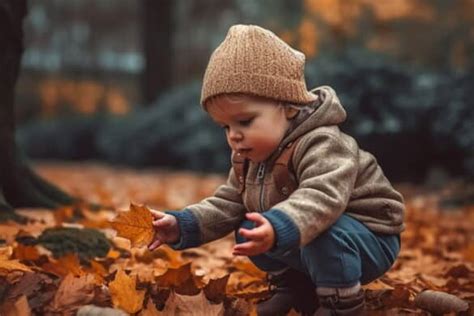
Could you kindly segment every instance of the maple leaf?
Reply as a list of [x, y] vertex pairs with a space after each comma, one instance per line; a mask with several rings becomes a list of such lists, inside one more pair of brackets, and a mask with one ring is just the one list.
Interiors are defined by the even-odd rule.
[[49, 312], [68, 315], [73, 315], [76, 310], [80, 307], [89, 303], [94, 299], [95, 281], [94, 275], [90, 274], [87, 274], [80, 277], [76, 277], [72, 274], [68, 274], [62, 281], [55, 295], [53, 300], [47, 309]]
[[117, 231], [118, 236], [129, 239], [133, 245], [139, 247], [148, 245], [153, 239], [155, 231], [152, 224], [153, 218], [152, 214], [146, 206], [139, 206], [132, 203], [128, 212], [122, 212], [111, 222], [112, 228]]
[[85, 274], [80, 264], [78, 256], [74, 254], [69, 254], [59, 258], [58, 260], [51, 260], [47, 262], [42, 265], [42, 269], [48, 272], [55, 274], [59, 276], [67, 276], [68, 274], [72, 274], [76, 276], [81, 276]]
[[161, 315], [165, 316], [178, 315], [189, 315], [193, 316], [204, 315], [224, 315], [224, 307], [222, 303], [218, 304], [212, 304], [208, 301], [202, 290], [199, 294], [191, 296], [178, 294], [172, 291], [166, 303], [165, 307], [161, 313]]
[[114, 306], [119, 308], [131, 314], [138, 312], [142, 308], [145, 292], [144, 290], [136, 290], [136, 279], [127, 275], [122, 269], [118, 269], [117, 273], [114, 280], [109, 284], [109, 288], [112, 300]]

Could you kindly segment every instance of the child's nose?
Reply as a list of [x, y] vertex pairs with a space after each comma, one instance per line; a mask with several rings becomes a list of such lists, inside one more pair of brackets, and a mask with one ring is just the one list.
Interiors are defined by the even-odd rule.
[[230, 129], [232, 130], [229, 130], [229, 139], [234, 142], [239, 141], [243, 139], [243, 134], [241, 132], [234, 130]]

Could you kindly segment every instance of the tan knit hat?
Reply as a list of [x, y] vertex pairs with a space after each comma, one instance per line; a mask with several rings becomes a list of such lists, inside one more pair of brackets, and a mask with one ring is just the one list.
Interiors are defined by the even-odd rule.
[[229, 30], [225, 39], [216, 49], [211, 56], [204, 76], [201, 97], [201, 105], [204, 105], [209, 98], [224, 93], [244, 93], [297, 104], [304, 104], [315, 100], [317, 96], [307, 91], [304, 76], [305, 57], [303, 53], [292, 48], [270, 31], [255, 25], [234, 25]]

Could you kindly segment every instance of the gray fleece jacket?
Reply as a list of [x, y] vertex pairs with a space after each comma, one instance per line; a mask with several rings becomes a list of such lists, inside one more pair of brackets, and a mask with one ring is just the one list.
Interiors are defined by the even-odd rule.
[[[182, 211], [169, 211], [178, 219], [181, 235], [180, 241], [173, 246], [176, 250], [198, 246], [204, 243], [223, 237], [239, 227], [240, 222], [245, 219], [245, 212], [259, 212], [270, 221], [276, 233], [276, 243], [272, 251], [285, 252], [292, 248], [305, 245], [327, 229], [344, 213], [357, 219], [374, 232], [388, 234], [399, 234], [403, 229], [404, 205], [402, 196], [391, 185], [385, 176], [373, 155], [361, 149], [352, 137], [340, 131], [338, 125], [346, 120], [346, 113], [332, 88], [324, 86], [311, 91], [318, 96], [320, 101], [314, 111], [287, 133], [278, 149], [265, 162], [259, 163], [250, 163], [245, 182], [245, 190], [241, 195], [238, 189], [239, 185], [233, 169], [231, 169], [226, 183], [218, 188], [214, 195], [186, 208]], [[298, 188], [287, 197], [276, 188], [272, 172], [273, 164], [283, 148], [297, 138], [300, 138], [293, 153], [292, 162], [295, 178], [298, 184]]]

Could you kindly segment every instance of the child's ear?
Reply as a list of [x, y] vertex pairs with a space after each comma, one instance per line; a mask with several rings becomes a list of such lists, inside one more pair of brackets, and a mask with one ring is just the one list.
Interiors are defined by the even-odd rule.
[[293, 107], [287, 106], [285, 106], [284, 109], [286, 118], [289, 120], [292, 119], [298, 114], [299, 110], [299, 109]]

